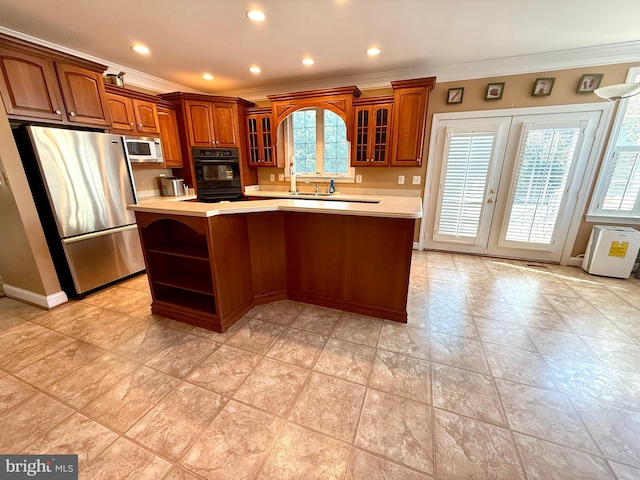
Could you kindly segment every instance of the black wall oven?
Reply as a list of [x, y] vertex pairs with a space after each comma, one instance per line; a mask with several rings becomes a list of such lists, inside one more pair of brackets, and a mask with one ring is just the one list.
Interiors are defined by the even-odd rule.
[[232, 201], [242, 199], [238, 148], [192, 148], [192, 156], [194, 162], [198, 201], [205, 202]]

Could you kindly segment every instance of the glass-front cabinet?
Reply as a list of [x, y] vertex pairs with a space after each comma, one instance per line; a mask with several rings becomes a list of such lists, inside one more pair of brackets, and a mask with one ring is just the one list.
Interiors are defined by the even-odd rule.
[[247, 139], [248, 162], [250, 166], [275, 166], [275, 157], [272, 142], [271, 117], [271, 108], [262, 110], [253, 109], [251, 114], [246, 115]]
[[391, 121], [393, 104], [393, 99], [390, 97], [381, 99], [377, 98], [375, 102], [369, 103], [365, 99], [359, 104], [354, 107], [354, 132], [352, 146], [352, 166], [389, 166]]

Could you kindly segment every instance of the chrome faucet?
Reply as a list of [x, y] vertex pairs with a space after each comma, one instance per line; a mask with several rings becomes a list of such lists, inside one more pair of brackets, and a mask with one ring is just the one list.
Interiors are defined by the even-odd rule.
[[315, 191], [315, 195], [317, 196], [319, 192], [319, 185], [317, 184], [311, 184], [311, 183], [311, 182], [306, 181], [305, 184], [310, 184], [313, 186]]

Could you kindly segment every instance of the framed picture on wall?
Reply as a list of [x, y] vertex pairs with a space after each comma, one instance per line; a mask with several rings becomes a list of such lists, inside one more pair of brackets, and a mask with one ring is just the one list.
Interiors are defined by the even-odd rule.
[[577, 89], [577, 93], [590, 93], [599, 87], [604, 74], [583, 74], [578, 84]]
[[451, 88], [448, 90], [447, 97], [447, 104], [457, 104], [462, 103], [464, 89], [463, 87], [459, 87], [457, 88]]
[[491, 83], [487, 84], [485, 96], [485, 100], [497, 100], [502, 98], [504, 88], [505, 84], [504, 82], [500, 83]]
[[551, 95], [551, 93], [555, 79], [555, 77], [551, 77], [547, 78], [539, 78], [535, 80], [533, 88], [531, 95], [535, 97], [542, 96], [547, 96]]

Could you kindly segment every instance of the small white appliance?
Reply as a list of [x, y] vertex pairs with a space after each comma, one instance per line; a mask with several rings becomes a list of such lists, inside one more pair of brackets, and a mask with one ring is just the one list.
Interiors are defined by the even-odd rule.
[[627, 227], [595, 225], [592, 231], [581, 267], [589, 274], [620, 278], [629, 278], [640, 249], [640, 231]]
[[129, 162], [133, 164], [158, 164], [163, 162], [162, 150], [160, 140], [159, 138], [127, 136], [124, 136], [125, 149]]

